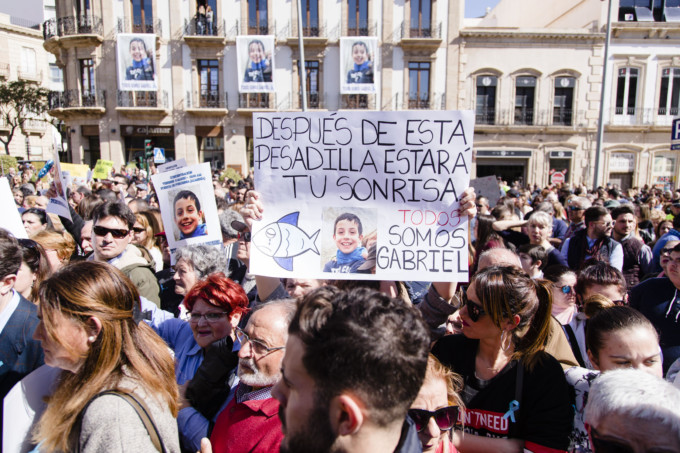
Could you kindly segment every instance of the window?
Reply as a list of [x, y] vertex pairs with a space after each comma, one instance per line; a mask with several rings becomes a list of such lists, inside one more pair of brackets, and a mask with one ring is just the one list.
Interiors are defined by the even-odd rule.
[[515, 124], [525, 125], [529, 125], [533, 124], [534, 114], [534, 107], [536, 80], [536, 77], [530, 76], [523, 76], [521, 77], [517, 77], [516, 82], [515, 107]]
[[248, 0], [248, 34], [255, 35], [268, 35], [268, 30], [267, 5], [267, 0]]
[[154, 33], [153, 18], [152, 0], [131, 0], [132, 14], [133, 21], [132, 26], [132, 31], [135, 33]]
[[22, 47], [21, 60], [21, 71], [22, 75], [35, 76], [37, 75], [36, 54], [34, 49], [26, 47]]
[[616, 95], [616, 115], [635, 115], [636, 99], [636, 95], [639, 70], [636, 68], [620, 68], [618, 71], [617, 90]]
[[76, 0], [75, 5], [76, 3], [76, 14], [79, 16], [84, 16], [89, 15], [92, 13], [90, 0]]
[[95, 76], [93, 60], [91, 59], [80, 59], [80, 80], [81, 86], [82, 106], [96, 106], [96, 99]]
[[409, 78], [408, 109], [429, 109], [429, 96], [430, 74], [431, 63], [427, 62], [409, 62], [408, 66], [409, 72]]
[[364, 94], [353, 94], [351, 95], [344, 95], [343, 97], [342, 108], [351, 109], [369, 109], [369, 102], [368, 95]]
[[677, 116], [680, 103], [680, 68], [665, 68], [662, 72], [658, 112], [659, 115], [668, 115]]
[[319, 36], [319, 25], [318, 4], [318, 0], [301, 0], [303, 35], [307, 37], [315, 37]]
[[486, 124], [490, 125], [495, 123], [495, 112], [496, 98], [497, 76], [484, 75], [482, 76], [478, 76], [476, 82], [476, 120], [477, 124]]
[[219, 87], [219, 64], [218, 60], [198, 60], [197, 64], [199, 76], [200, 94], [200, 107], [218, 107], [220, 102]]
[[410, 13], [410, 37], [424, 37], [426, 38], [431, 37], [431, 0], [411, 0], [410, 3], [411, 8]]
[[[320, 106], [319, 86], [320, 76], [320, 65], [319, 61], [305, 61], [306, 74], [306, 78], [305, 82], [307, 94], [307, 103], [309, 108], [319, 108]], [[303, 105], [301, 101], [299, 105]]]
[[573, 96], [575, 84], [575, 79], [572, 77], [557, 77], [555, 80], [554, 101], [553, 114], [553, 125], [559, 125], [568, 126], [572, 125], [573, 113]]
[[348, 36], [368, 36], [369, 32], [368, 27], [368, 0], [348, 0], [348, 16], [347, 20], [348, 26]]

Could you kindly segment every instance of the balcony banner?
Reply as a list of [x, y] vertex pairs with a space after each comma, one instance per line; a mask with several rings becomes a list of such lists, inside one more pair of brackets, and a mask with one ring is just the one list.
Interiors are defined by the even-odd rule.
[[460, 215], [459, 200], [469, 183], [471, 163], [474, 113], [470, 111], [423, 111], [258, 113], [253, 115], [255, 188], [260, 192], [264, 218], [253, 223], [250, 250], [251, 272], [257, 275], [325, 279], [356, 279], [402, 281], [468, 281], [468, 218]]
[[156, 34], [124, 34], [122, 33], [117, 35], [117, 56], [118, 86], [120, 91], [158, 91], [158, 77], [156, 68], [155, 53]]
[[255, 93], [274, 92], [274, 64], [275, 36], [267, 36], [249, 35], [247, 36], [237, 36], [236, 40], [237, 50], [237, 75], [239, 82], [239, 93]]
[[359, 94], [376, 93], [377, 91], [375, 82], [378, 78], [377, 72], [378, 42], [378, 37], [344, 37], [340, 39], [340, 78], [341, 84], [340, 89], [342, 94]]

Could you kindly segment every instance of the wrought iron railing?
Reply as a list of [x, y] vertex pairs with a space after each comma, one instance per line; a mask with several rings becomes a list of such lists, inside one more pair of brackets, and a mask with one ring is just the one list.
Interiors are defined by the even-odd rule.
[[184, 36], [209, 36], [226, 37], [226, 24], [225, 20], [217, 21], [209, 21], [203, 16], [196, 15], [190, 20], [185, 20], [184, 31]]
[[[303, 37], [326, 37], [327, 35], [326, 28], [325, 24], [318, 24], [318, 23], [314, 26], [310, 25], [302, 27], [302, 33]], [[287, 37], [298, 37], [298, 26], [297, 21], [291, 21], [285, 30]]]
[[139, 22], [132, 22], [122, 18], [118, 19], [117, 29], [118, 33], [148, 33], [160, 36], [162, 32], [162, 23], [160, 17], [143, 23]]
[[529, 125], [540, 126], [573, 127], [582, 127], [587, 126], [586, 111], [562, 108], [544, 109], [496, 109], [492, 107], [475, 108], [476, 125], [523, 126]]
[[123, 91], [117, 90], [117, 107], [134, 108], [134, 107], [145, 108], [168, 108], [168, 91], [161, 91], [160, 93], [152, 91]]
[[[321, 93], [317, 92], [309, 93], [308, 91], [307, 96], [307, 108], [314, 109], [320, 109], [324, 108], [323, 97]], [[302, 109], [303, 99], [302, 94], [298, 94], [298, 107]]]
[[679, 113], [677, 107], [673, 107], [669, 109], [664, 107], [658, 108], [615, 107], [610, 110], [609, 124], [616, 125], [645, 125], [670, 126], [674, 118]]
[[403, 108], [407, 109], [414, 109], [437, 110], [445, 110], [446, 98], [445, 94], [433, 93], [426, 98], [415, 95], [409, 95], [405, 100]]
[[239, 93], [239, 108], [250, 109], [266, 109], [275, 108], [276, 104], [275, 93]]
[[101, 90], [83, 91], [82, 93], [78, 90], [66, 90], [64, 91], [51, 91], [48, 95], [48, 106], [50, 110], [61, 108], [71, 108], [96, 107], [105, 108], [106, 100], [106, 90]]
[[227, 92], [221, 92], [217, 90], [202, 90], [199, 92], [192, 92], [187, 91], [185, 99], [187, 108], [209, 108], [226, 109], [228, 106], [228, 96]]
[[90, 15], [81, 15], [79, 16], [71, 16], [49, 19], [43, 22], [43, 36], [46, 41], [55, 36], [59, 37], [84, 34], [88, 34], [103, 35], [103, 26], [101, 17]]
[[340, 96], [340, 100], [339, 104], [341, 109], [364, 109], [375, 110], [375, 94], [344, 94]]
[[370, 22], [367, 20], [361, 20], [356, 23], [350, 26], [349, 23], [346, 32], [346, 36], [375, 36], [377, 32], [377, 26], [375, 22]]
[[416, 38], [424, 38], [441, 39], [442, 33], [442, 26], [441, 22], [435, 25], [431, 25], [430, 27], [419, 27], [413, 26], [407, 27], [405, 22], [402, 22], [399, 29], [399, 39]]

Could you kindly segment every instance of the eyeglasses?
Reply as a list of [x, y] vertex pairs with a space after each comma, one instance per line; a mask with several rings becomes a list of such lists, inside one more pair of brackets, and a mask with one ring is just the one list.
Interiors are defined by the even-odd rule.
[[142, 233], [146, 231], [146, 229], [144, 228], [139, 227], [135, 228], [133, 226], [132, 230], [136, 233]]
[[662, 248], [661, 252], [659, 253], [662, 255], [670, 255], [670, 254], [673, 250], [676, 247], [671, 247], [669, 248]]
[[445, 431], [450, 430], [455, 424], [458, 418], [459, 410], [459, 406], [448, 406], [435, 410], [437, 411], [429, 411], [422, 409], [409, 409], [408, 414], [414, 422], [417, 431], [420, 432], [426, 428], [429, 422], [430, 418], [434, 417], [436, 423], [440, 430]]
[[103, 237], [110, 233], [114, 238], [120, 239], [125, 237], [129, 234], [129, 230], [119, 229], [112, 229], [97, 225], [93, 227], [93, 231], [95, 235]]
[[619, 441], [604, 439], [600, 435], [595, 428], [591, 426], [590, 429], [590, 435], [592, 442], [593, 451], [596, 453], [634, 453], [634, 449], [629, 445]]
[[200, 313], [196, 313], [192, 312], [190, 315], [190, 322], [197, 323], [203, 318], [209, 323], [214, 323], [220, 321], [224, 316], [229, 314], [226, 312], [218, 312]]
[[483, 308], [483, 307], [473, 302], [468, 300], [466, 292], [463, 292], [462, 295], [461, 307], [467, 306], [467, 311], [470, 318], [473, 322], [477, 322], [481, 316], [487, 314]]
[[285, 346], [277, 347], [268, 347], [262, 340], [252, 339], [240, 328], [236, 326], [235, 330], [237, 338], [241, 344], [242, 347], [247, 342], [249, 342], [254, 352], [259, 355], [264, 355], [277, 350], [285, 349]]
[[239, 233], [238, 235], [238, 239], [243, 239], [244, 242], [251, 242], [251, 233], [249, 232], [245, 232], [243, 233]]
[[572, 287], [568, 285], [563, 285], [565, 286], [560, 287], [562, 293], [566, 295], [567, 295], [571, 294], [574, 290], [573, 287]]

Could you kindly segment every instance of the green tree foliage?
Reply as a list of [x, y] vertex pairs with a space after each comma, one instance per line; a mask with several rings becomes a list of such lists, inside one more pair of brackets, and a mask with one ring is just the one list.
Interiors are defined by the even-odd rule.
[[7, 132], [0, 132], [0, 140], [4, 145], [6, 154], [9, 155], [9, 145], [17, 131], [25, 132], [24, 126], [27, 121], [32, 119], [50, 122], [40, 117], [48, 110], [47, 96], [49, 91], [34, 82], [21, 80], [5, 82], [0, 84], [0, 123], [3, 123], [8, 130]]
[[14, 168], [17, 169], [18, 164], [17, 159], [13, 156], [6, 156], [0, 155], [0, 170], [2, 174], [6, 174], [8, 173], [10, 168]]

